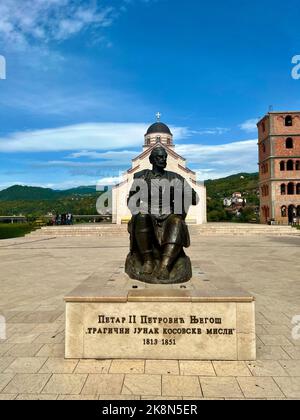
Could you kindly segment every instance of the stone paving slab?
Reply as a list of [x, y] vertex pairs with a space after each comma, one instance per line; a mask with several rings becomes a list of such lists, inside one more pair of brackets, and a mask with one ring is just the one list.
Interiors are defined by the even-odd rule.
[[220, 398], [224, 397], [233, 398], [239, 398], [243, 397], [243, 394], [236, 379], [237, 378], [223, 377], [218, 377], [214, 378], [210, 377], [204, 378], [206, 377], [201, 377], [200, 380], [201, 386], [203, 393], [204, 397], [215, 398]]
[[152, 374], [154, 375], [147, 375], [129, 374], [125, 376], [125, 378], [122, 389], [122, 395], [131, 395], [152, 396], [161, 396], [161, 375]]
[[171, 376], [163, 375], [162, 380], [162, 396], [181, 396], [186, 397], [191, 396], [198, 397], [196, 396], [202, 397], [202, 391], [200, 385], [199, 378], [196, 376]]
[[[6, 340], [0, 340], [0, 399], [105, 399], [109, 400], [144, 399], [168, 400], [173, 399], [300, 399], [300, 341], [292, 337], [292, 318], [300, 313], [300, 284], [299, 280], [300, 258], [300, 238], [242, 237], [203, 237], [194, 233], [192, 237], [192, 246], [186, 251], [201, 274], [202, 281], [211, 283], [211, 287], [226, 288], [243, 288], [256, 297], [257, 362], [214, 362], [147, 360], [64, 360], [64, 305], [63, 298], [69, 291], [82, 284], [89, 276], [98, 276], [102, 269], [106, 276], [115, 272], [123, 263], [129, 248], [127, 236], [117, 238], [102, 238], [63, 238], [39, 241], [23, 238], [0, 242], [0, 315], [6, 316]], [[16, 264], [16, 260], [23, 262]]]

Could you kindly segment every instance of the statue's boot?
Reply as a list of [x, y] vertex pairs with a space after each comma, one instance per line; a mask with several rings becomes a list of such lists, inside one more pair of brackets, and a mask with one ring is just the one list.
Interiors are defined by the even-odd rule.
[[152, 244], [153, 240], [152, 227], [151, 220], [148, 215], [139, 215], [137, 221], [135, 236], [139, 251], [143, 259], [143, 263], [142, 274], [152, 274], [154, 269], [153, 248]]
[[176, 244], [166, 244], [164, 247], [163, 252], [162, 259], [157, 272], [157, 279], [162, 281], [160, 282], [164, 283], [168, 283], [169, 278], [173, 263], [174, 263], [180, 253], [182, 247]]
[[154, 263], [153, 259], [148, 259], [150, 260], [145, 260], [144, 262], [143, 269], [143, 273], [146, 274], [152, 274], [154, 269]]

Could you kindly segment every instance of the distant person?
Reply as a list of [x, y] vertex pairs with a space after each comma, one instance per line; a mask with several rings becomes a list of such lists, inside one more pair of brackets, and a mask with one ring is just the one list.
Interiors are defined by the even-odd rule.
[[73, 217], [71, 213], [68, 213], [66, 218], [67, 222], [67, 225], [72, 225]]

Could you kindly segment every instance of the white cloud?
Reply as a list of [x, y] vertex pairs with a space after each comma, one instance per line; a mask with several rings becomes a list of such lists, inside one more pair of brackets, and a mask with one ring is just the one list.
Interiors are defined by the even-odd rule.
[[[197, 174], [198, 180], [214, 179], [228, 176], [236, 173], [245, 172], [257, 172], [257, 139], [217, 145], [185, 144], [177, 145], [175, 151], [187, 159], [187, 166], [193, 169]], [[69, 169], [73, 175], [84, 174], [92, 174], [107, 172], [113, 172], [119, 169], [130, 167], [131, 159], [138, 155], [139, 151], [132, 151], [122, 150], [120, 151], [108, 151], [102, 152], [88, 151], [76, 152], [66, 157], [69, 159], [77, 159], [75, 160], [64, 160], [41, 162], [39, 166], [59, 167]], [[93, 161], [81, 161], [80, 158], [89, 158]]]
[[191, 131], [191, 134], [200, 135], [221, 135], [225, 133], [230, 131], [230, 129], [221, 127], [216, 127], [212, 128], [208, 128], [197, 130], [195, 130]]
[[117, 15], [115, 10], [111, 7], [104, 6], [102, 2], [89, 0], [82, 2], [70, 0], [10, 0], [0, 3], [0, 37], [4, 42], [21, 47], [25, 47], [33, 41], [40, 41], [47, 42], [53, 40], [61, 41], [69, 38], [89, 27], [106, 27], [110, 25]]
[[[89, 28], [96, 29], [109, 27], [117, 18], [120, 14], [127, 11], [126, 4], [134, 3], [134, 1], [120, 0], [118, 7], [109, 5], [110, 1], [106, 6], [102, 0], [4, 0], [0, 5], [0, 39], [7, 45], [20, 49], [25, 49], [34, 42], [63, 41]], [[111, 46], [111, 43], [98, 33], [94, 36], [97, 41], [106, 41], [107, 48]], [[138, 0], [145, 3], [149, 3], [160, 0]]]
[[234, 142], [225, 144], [215, 145], [210, 145], [186, 144], [177, 146], [176, 150], [179, 154], [187, 159], [187, 165], [192, 166], [197, 173], [199, 180], [220, 178], [241, 172], [257, 172], [257, 140], [255, 139], [242, 141]]
[[250, 133], [251, 132], [256, 132], [257, 130], [257, 124], [259, 120], [259, 118], [252, 118], [254, 119], [249, 119], [244, 122], [238, 126], [242, 130]]
[[[71, 180], [71, 186], [78, 179], [82, 179], [79, 184], [90, 184], [91, 180], [99, 176], [114, 179], [118, 172], [130, 167], [131, 159], [140, 153], [143, 142], [143, 136], [149, 124], [137, 123], [88, 123], [43, 130], [29, 131], [14, 133], [0, 139], [0, 152], [12, 153], [17, 152], [59, 152], [59, 158], [54, 160], [34, 162], [31, 157], [30, 168], [49, 167], [66, 169], [75, 181]], [[188, 141], [194, 132], [186, 127], [171, 127], [175, 140], [187, 141], [188, 143], [177, 144], [175, 151], [187, 159], [187, 166], [196, 171], [199, 180], [219, 178], [242, 172], [257, 172], [257, 139], [246, 140], [214, 145], [195, 144]]]
[[[143, 142], [143, 137], [149, 124], [137, 123], [87, 123], [51, 129], [47, 129], [21, 132], [17, 132], [0, 139], [0, 152], [43, 152], [68, 151], [84, 150], [88, 149], [93, 150], [108, 150], [121, 149], [125, 147], [132, 147], [141, 146]], [[172, 130], [176, 139], [180, 140], [188, 137], [190, 134], [188, 129], [184, 127], [170, 127]]]
[[135, 157], [140, 153], [140, 150], [130, 151], [125, 150], [119, 151], [112, 151], [100, 152], [84, 150], [85, 151], [75, 152], [68, 156], [68, 158], [73, 159], [84, 158], [93, 159], [114, 160], [121, 161], [125, 159], [129, 161]]

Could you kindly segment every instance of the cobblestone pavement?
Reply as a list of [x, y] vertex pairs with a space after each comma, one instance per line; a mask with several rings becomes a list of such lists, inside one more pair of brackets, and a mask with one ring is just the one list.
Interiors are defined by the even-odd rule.
[[[210, 281], [223, 289], [227, 286], [239, 285], [256, 296], [257, 362], [211, 362], [189, 361], [121, 360], [64, 360], [64, 307], [63, 296], [86, 279], [90, 274], [102, 270], [104, 275], [109, 274], [125, 259], [128, 247], [128, 240], [125, 236], [105, 238], [72, 238], [42, 239], [24, 238], [0, 241], [0, 334], [4, 334], [4, 318], [6, 322], [6, 340], [0, 340], [0, 399], [242, 399], [300, 399], [300, 336], [300, 330], [292, 324], [293, 317], [300, 314], [300, 238], [286, 237], [277, 238], [257, 237], [201, 237], [194, 234], [192, 238], [192, 246], [188, 251], [195, 266], [200, 267]], [[294, 339], [292, 333], [294, 327]]]

